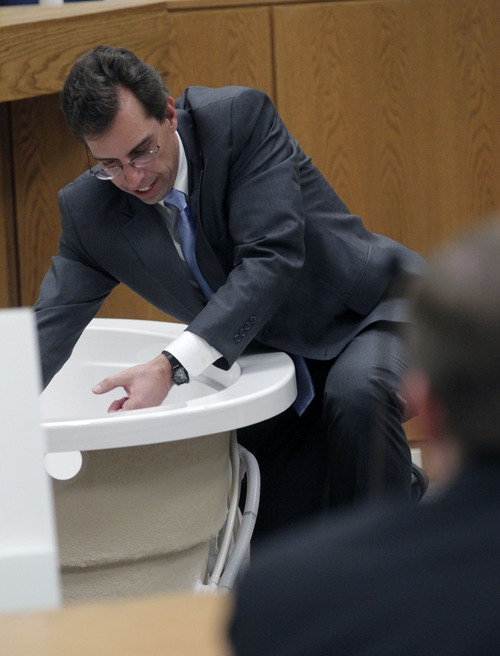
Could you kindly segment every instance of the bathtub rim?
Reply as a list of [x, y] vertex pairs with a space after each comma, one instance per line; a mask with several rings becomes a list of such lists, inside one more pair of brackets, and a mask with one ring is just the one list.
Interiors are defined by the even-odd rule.
[[[228, 431], [250, 425], [271, 418], [288, 408], [294, 401], [297, 393], [294, 366], [290, 357], [283, 352], [267, 351], [243, 355], [239, 358], [229, 373], [211, 367], [199, 377], [229, 382], [222, 390], [184, 402], [90, 418], [52, 419], [42, 419], [42, 427], [45, 433], [47, 452], [57, 452], [95, 450], [181, 440]], [[185, 330], [186, 325], [174, 322], [130, 319], [108, 319], [94, 318], [84, 330], [114, 330], [140, 332], [165, 336], [166, 345]], [[144, 421], [144, 430], [138, 431], [136, 425]], [[203, 425], [203, 432], [199, 429], [200, 421]]]

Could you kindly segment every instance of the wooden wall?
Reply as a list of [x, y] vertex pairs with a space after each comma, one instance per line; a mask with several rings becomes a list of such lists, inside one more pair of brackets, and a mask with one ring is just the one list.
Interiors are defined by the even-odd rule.
[[372, 230], [388, 234], [423, 253], [473, 220], [500, 208], [500, 4], [495, 0], [418, 0], [405, 2], [356, 2], [278, 7], [274, 10], [274, 45], [278, 104], [289, 125], [354, 213], [360, 214]]
[[[172, 94], [177, 97], [188, 84], [220, 85], [236, 83], [262, 88], [274, 99], [287, 125], [353, 211], [361, 215], [370, 229], [393, 237], [424, 254], [445, 238], [500, 208], [500, 3], [496, 0], [355, 0], [348, 2], [262, 2], [250, 6], [240, 3], [176, 2], [152, 5], [126, 19], [124, 11], [110, 12], [105, 21], [94, 18], [61, 33], [60, 55], [51, 57], [43, 74], [30, 76], [39, 87], [30, 93], [27, 75], [16, 57], [10, 64], [24, 76], [21, 91], [0, 105], [1, 150], [0, 255], [2, 263], [0, 306], [34, 303], [39, 285], [57, 245], [59, 226], [56, 191], [87, 167], [83, 148], [72, 138], [59, 111], [57, 93], [71, 63], [82, 52], [102, 41], [129, 47], [162, 70]], [[125, 289], [118, 289], [105, 304], [100, 316], [159, 318], [163, 315]]]
[[10, 131], [10, 116], [8, 104], [0, 104], [0, 307], [18, 306], [19, 302], [17, 253], [17, 243], [15, 231], [15, 220], [13, 191], [13, 174], [11, 165], [12, 157]]

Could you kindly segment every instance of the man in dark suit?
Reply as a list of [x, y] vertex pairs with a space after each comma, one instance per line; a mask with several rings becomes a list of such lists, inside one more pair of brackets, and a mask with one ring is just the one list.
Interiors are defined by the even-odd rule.
[[445, 251], [415, 291], [410, 337], [414, 359], [408, 383], [425, 434], [430, 440], [434, 473], [440, 472], [442, 489], [433, 499], [415, 506], [388, 503], [304, 526], [300, 531], [288, 532], [253, 556], [251, 567], [239, 588], [231, 635], [237, 656], [268, 654], [275, 656], [376, 655], [487, 656], [498, 653], [500, 641], [500, 314], [498, 283], [500, 279], [500, 219], [466, 236]]
[[[36, 305], [45, 385], [65, 362], [81, 333], [115, 285], [122, 282], [166, 313], [187, 324], [187, 330], [154, 360], [101, 381], [93, 390], [100, 394], [122, 386], [127, 394], [110, 405], [110, 412], [159, 405], [174, 384], [184, 384], [212, 363], [228, 368], [248, 346], [255, 344], [289, 352], [295, 359], [300, 389], [314, 383], [315, 399], [306, 407], [307, 393], [300, 391], [298, 402], [304, 404], [265, 424], [239, 431], [239, 439], [259, 460], [263, 483], [258, 528], [271, 527], [320, 510], [324, 504], [325, 481], [331, 473], [330, 500], [331, 507], [367, 496], [372, 459], [372, 430], [379, 402], [390, 407], [375, 430], [385, 453], [384, 487], [408, 497], [410, 486], [410, 454], [401, 422], [402, 407], [396, 388], [407, 363], [397, 328], [406, 319], [404, 302], [390, 290], [396, 270], [409, 277], [421, 270], [422, 258], [388, 238], [368, 232], [359, 217], [353, 216], [289, 133], [266, 94], [240, 86], [217, 89], [191, 87], [174, 103], [157, 72], [126, 50], [101, 46], [81, 57], [71, 70], [62, 92], [62, 107], [72, 132], [98, 164], [59, 192], [63, 229], [58, 252], [44, 280]], [[183, 212], [170, 207], [166, 198], [174, 187], [185, 194], [196, 226], [196, 258], [202, 282], [185, 256], [180, 224]]]

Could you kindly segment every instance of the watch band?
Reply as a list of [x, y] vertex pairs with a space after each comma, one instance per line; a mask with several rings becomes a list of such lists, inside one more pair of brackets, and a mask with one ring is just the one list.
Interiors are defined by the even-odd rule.
[[171, 364], [172, 372], [171, 380], [177, 385], [180, 385], [191, 382], [187, 371], [179, 361], [172, 354], [165, 350], [162, 351], [162, 352]]

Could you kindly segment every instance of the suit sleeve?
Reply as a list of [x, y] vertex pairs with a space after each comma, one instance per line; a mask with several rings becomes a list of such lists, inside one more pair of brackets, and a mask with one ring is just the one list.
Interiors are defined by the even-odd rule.
[[293, 292], [294, 283], [302, 268], [305, 251], [305, 220], [302, 202], [297, 147], [268, 97], [263, 93], [248, 89], [233, 98], [229, 118], [231, 137], [230, 152], [225, 193], [226, 220], [232, 246], [232, 267], [225, 284], [219, 288], [206, 307], [190, 325], [189, 329], [198, 334], [224, 355], [230, 365], [264, 327], [283, 301]]
[[79, 251], [77, 236], [70, 219], [70, 214], [65, 205], [62, 192], [59, 197], [63, 228], [63, 232], [60, 240], [58, 254], [52, 258], [52, 265], [42, 282], [38, 299], [34, 306], [38, 329], [43, 382], [45, 388], [70, 356], [74, 346], [85, 328], [98, 311], [107, 296], [118, 282], [86, 261]]

